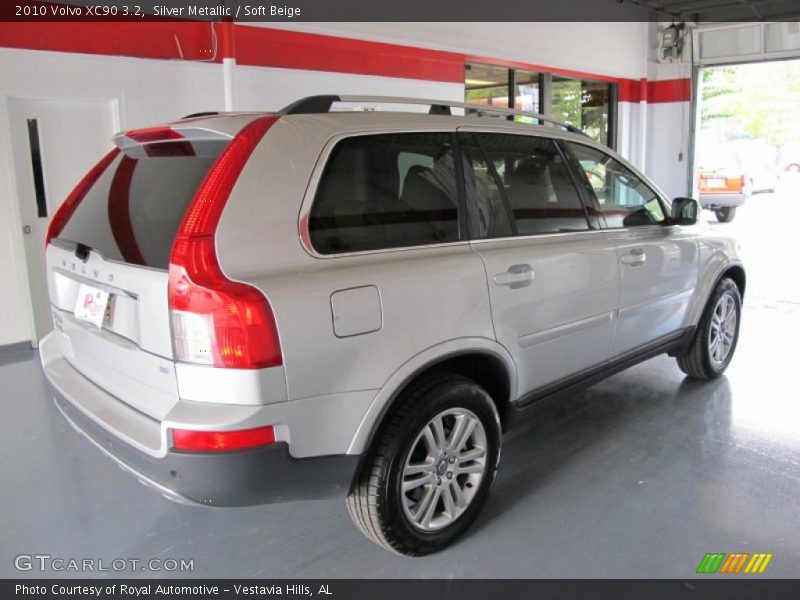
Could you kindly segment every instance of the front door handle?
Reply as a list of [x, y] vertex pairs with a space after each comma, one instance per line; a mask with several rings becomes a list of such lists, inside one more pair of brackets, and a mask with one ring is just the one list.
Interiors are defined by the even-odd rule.
[[517, 264], [512, 266], [505, 272], [494, 275], [494, 281], [497, 286], [507, 286], [513, 289], [529, 286], [533, 282], [535, 274], [530, 264]]
[[626, 265], [633, 266], [638, 266], [644, 264], [646, 261], [646, 254], [644, 248], [634, 248], [620, 258], [621, 262]]

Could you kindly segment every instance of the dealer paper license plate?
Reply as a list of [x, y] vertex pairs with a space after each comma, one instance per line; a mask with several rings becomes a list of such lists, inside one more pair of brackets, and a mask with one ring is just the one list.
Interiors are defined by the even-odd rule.
[[106, 316], [107, 308], [109, 304], [109, 292], [85, 284], [81, 284], [79, 288], [76, 305], [74, 313], [76, 318], [91, 323], [100, 329]]

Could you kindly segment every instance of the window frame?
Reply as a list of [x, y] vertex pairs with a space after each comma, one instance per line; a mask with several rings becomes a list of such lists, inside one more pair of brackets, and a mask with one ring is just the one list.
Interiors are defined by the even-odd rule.
[[[301, 244], [307, 253], [315, 258], [326, 259], [361, 256], [392, 252], [417, 250], [464, 245], [468, 245], [470, 242], [465, 210], [465, 200], [463, 176], [459, 172], [463, 168], [457, 138], [457, 125], [447, 126], [438, 126], [405, 128], [401, 127], [390, 127], [343, 132], [333, 136], [326, 141], [314, 165], [301, 205], [298, 224]], [[321, 180], [334, 149], [344, 140], [356, 137], [365, 137], [404, 134], [448, 134], [454, 153], [454, 166], [456, 182], [456, 205], [458, 220], [458, 239], [444, 242], [362, 250], [348, 252], [322, 253], [315, 248], [311, 239], [309, 221]]]
[[568, 161], [572, 169], [576, 169], [575, 165], [580, 165], [580, 161], [572, 150], [572, 144], [583, 146], [606, 155], [629, 170], [647, 189], [651, 191], [658, 202], [665, 217], [663, 222], [643, 225], [633, 225], [618, 227], [610, 227], [602, 210], [601, 205], [584, 169], [581, 167], [576, 175], [582, 182], [581, 189], [585, 188], [590, 200], [592, 213], [596, 214], [601, 228], [606, 231], [637, 231], [647, 228], [660, 228], [671, 225], [671, 204], [660, 190], [656, 187], [637, 169], [627, 161], [609, 149], [605, 149], [599, 144], [590, 144], [582, 140], [562, 139], [559, 145], [563, 146], [562, 152], [570, 157]]

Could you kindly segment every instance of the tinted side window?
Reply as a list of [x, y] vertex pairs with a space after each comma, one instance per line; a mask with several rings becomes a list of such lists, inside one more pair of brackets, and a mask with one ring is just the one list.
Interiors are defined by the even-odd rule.
[[337, 144], [330, 156], [321, 177], [309, 218], [309, 231], [312, 244], [319, 253], [328, 254], [421, 245], [457, 241], [459, 236], [457, 197], [451, 136], [447, 133], [413, 133], [372, 135], [346, 138]]
[[524, 135], [488, 134], [467, 134], [461, 137], [465, 158], [465, 185], [471, 235], [475, 238], [498, 237], [508, 235], [529, 235], [584, 230], [589, 228], [584, 207], [559, 151], [551, 139]]
[[598, 204], [597, 208], [603, 215], [608, 227], [615, 228], [664, 223], [666, 219], [663, 208], [656, 193], [629, 169], [613, 158], [601, 151], [581, 144], [569, 143], [570, 148], [580, 163], [593, 190]]

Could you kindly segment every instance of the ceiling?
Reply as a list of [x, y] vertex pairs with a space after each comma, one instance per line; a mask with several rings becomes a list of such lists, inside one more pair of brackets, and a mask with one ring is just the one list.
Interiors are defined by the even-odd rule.
[[673, 18], [681, 21], [708, 22], [731, 21], [779, 21], [800, 20], [800, 0], [619, 0], [630, 4], [634, 4], [651, 10], [666, 18]]

